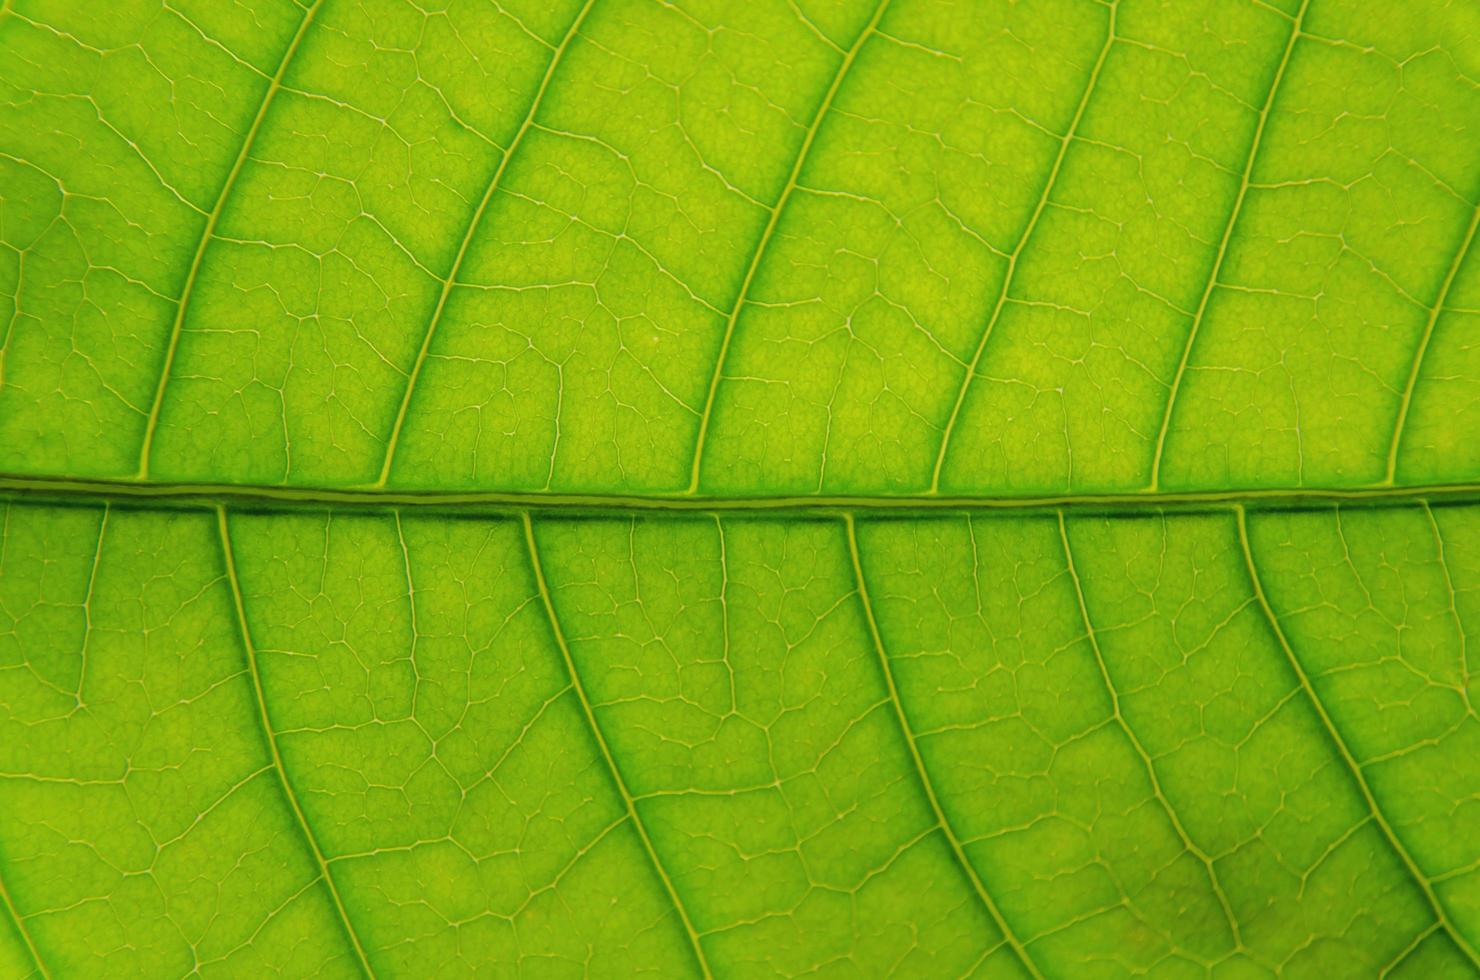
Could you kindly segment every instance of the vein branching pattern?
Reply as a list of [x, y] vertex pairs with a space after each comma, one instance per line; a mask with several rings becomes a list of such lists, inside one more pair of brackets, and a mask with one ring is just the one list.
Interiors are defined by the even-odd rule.
[[1480, 978], [1480, 20], [1466, 0], [238, 0], [0, 1], [0, 977], [503, 977]]

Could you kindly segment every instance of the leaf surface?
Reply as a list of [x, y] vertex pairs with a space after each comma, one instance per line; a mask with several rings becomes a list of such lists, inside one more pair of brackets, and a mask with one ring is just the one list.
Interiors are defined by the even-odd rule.
[[445, 0], [126, 0], [103, 14], [78, 0], [4, 0], [0, 19], [0, 976], [1157, 976], [1480, 977], [1480, 296], [1480, 7], [1429, 0], [1379, 8], [1357, 0], [765, 0]]

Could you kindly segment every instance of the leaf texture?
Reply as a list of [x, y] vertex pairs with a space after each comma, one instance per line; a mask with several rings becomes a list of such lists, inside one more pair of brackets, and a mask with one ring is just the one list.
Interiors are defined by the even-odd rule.
[[1470, 0], [681, 0], [119, 0], [5, 0], [0, 6], [0, 977], [343, 976], [1480, 977], [1480, 444], [1480, 9]]

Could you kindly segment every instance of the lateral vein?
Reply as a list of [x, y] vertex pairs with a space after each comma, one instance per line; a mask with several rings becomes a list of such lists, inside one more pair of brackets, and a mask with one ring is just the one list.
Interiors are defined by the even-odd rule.
[[1210, 272], [1191, 323], [1179, 362], [1170, 387], [1153, 454], [1149, 490], [1158, 489], [1165, 444], [1179, 393], [1180, 385], [1186, 372], [1200, 327], [1221, 273], [1233, 232], [1241, 213], [1249, 189], [1253, 171], [1268, 120], [1296, 44], [1301, 34], [1304, 19], [1310, 0], [1302, 0], [1291, 27], [1281, 59], [1277, 67], [1264, 103], [1260, 110], [1254, 133], [1240, 178], [1239, 190], [1220, 239]]
[[1113, 0], [1109, 7], [1106, 38], [1097, 57], [1068, 128], [1060, 140], [1056, 155], [1036, 205], [1009, 255], [1001, 289], [983, 330], [972, 358], [965, 372], [950, 414], [943, 429], [941, 441], [932, 471], [930, 489], [932, 493], [938, 492], [941, 475], [957, 422], [969, 388], [990, 340], [1006, 306], [1017, 269], [1017, 264], [1052, 195], [1069, 148], [1075, 137], [1116, 36], [1118, 0]]
[[1469, 225], [1456, 251], [1428, 315], [1401, 399], [1386, 463], [1385, 483], [1394, 483], [1401, 445], [1414, 392], [1421, 373], [1423, 362], [1438, 320], [1446, 304], [1450, 290], [1480, 228], [1480, 204], [1476, 204]]
[[224, 506], [219, 506], [216, 511], [220, 542], [240, 633], [248, 664], [260, 725], [271, 756], [272, 765], [300, 832], [309, 848], [318, 870], [319, 877], [325, 882], [343, 928], [350, 941], [359, 966], [364, 975], [373, 979], [375, 975], [315, 836], [287, 775], [267, 708], [255, 645], [251, 637]]
[[1240, 926], [1227, 895], [1220, 882], [1211, 856], [1200, 846], [1193, 841], [1173, 806], [1163, 787], [1151, 756], [1123, 714], [1118, 690], [1114, 684], [1096, 631], [1090, 617], [1083, 588], [1067, 533], [1064, 510], [1057, 511], [1057, 522], [1067, 567], [1074, 590], [1081, 619], [1105, 689], [1110, 698], [1114, 717], [1143, 765], [1154, 793], [1184, 848], [1202, 864], [1237, 948], [1244, 949], [1244, 943]]
[[187, 313], [208, 246], [214, 237], [217, 224], [236, 181], [245, 164], [275, 96], [280, 89], [287, 71], [323, 1], [315, 0], [304, 15], [277, 68], [269, 83], [261, 103], [244, 139], [239, 153], [223, 184], [198, 240], [181, 294], [176, 304], [176, 311], [146, 425], [139, 455], [138, 476], [143, 479], [148, 477], [151, 452], [166, 389], [168, 385]]
[[1434, 916], [1474, 966], [1480, 970], [1480, 954], [1463, 934], [1454, 926], [1428, 878], [1420, 870], [1381, 809], [1360, 765], [1356, 760], [1316, 691], [1266, 596], [1254, 559], [1248, 533], [1245, 508], [1240, 505], [1235, 508], [1239, 542], [1254, 595], [1280, 647], [1296, 676], [1299, 686], [1312, 706], [1387, 842], [1425, 898]]
[[637, 810], [635, 800], [622, 775], [598, 722], [553, 605], [553, 598], [546, 580], [529, 512], [525, 511], [521, 516], [530, 562], [548, 621], [571, 683], [592, 736], [613, 779], [648, 858], [663, 885], [669, 899], [682, 924], [702, 975], [708, 980], [713, 974], [704, 954], [698, 933], [679, 898], [676, 888], [658, 856], [645, 825]]
[[3, 874], [0, 874], [0, 905], [14, 924], [16, 930], [39, 975], [46, 980], [51, 976], [27, 927], [6, 886]]
[[458, 281], [464, 261], [484, 215], [500, 186], [510, 164], [528, 132], [534, 125], [534, 120], [564, 55], [595, 4], [595, 0], [587, 0], [552, 54], [528, 111], [509, 146], [502, 156], [478, 204], [470, 217], [451, 267], [442, 284], [439, 295], [408, 378], [387, 443], [380, 471], [373, 487], [384, 487], [389, 478], [399, 440], [417, 381], [428, 356], [433, 339], [451, 293]]
[[822, 123], [865, 41], [873, 34], [892, 0], [881, 0], [870, 19], [843, 57], [831, 83], [810, 122], [794, 161], [786, 183], [772, 208], [767, 223], [753, 252], [734, 303], [729, 312], [700, 419], [692, 461], [688, 494], [697, 494], [704, 449], [713, 409], [728, 353], [739, 317], [748, 299], [752, 284], [791, 195], [795, 191], [800, 175]]
[[1038, 980], [1043, 980], [1043, 975], [991, 896], [984, 882], [967, 856], [960, 840], [942, 809], [903, 705], [875, 616], [861, 565], [854, 518], [851, 514], [844, 517], [848, 547], [857, 589], [875, 653], [883, 674], [894, 715], [908, 749], [916, 774], [938, 826], [946, 840], [957, 863], [970, 882], [976, 895], [1009, 946], [1027, 971]]

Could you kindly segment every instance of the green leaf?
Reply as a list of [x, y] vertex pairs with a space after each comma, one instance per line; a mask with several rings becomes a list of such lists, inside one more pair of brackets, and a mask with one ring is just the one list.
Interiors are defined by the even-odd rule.
[[1480, 188], [1480, 8], [1471, 2], [1327, 0], [118, 0], [0, 1], [0, 976], [487, 976], [1480, 977]]

